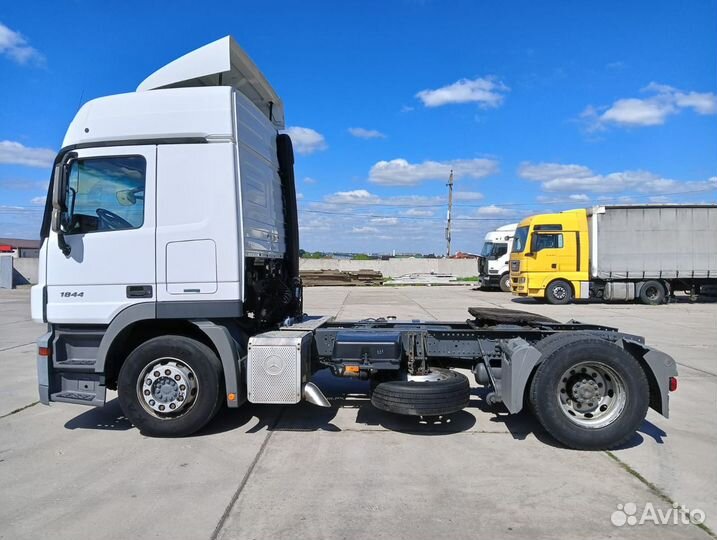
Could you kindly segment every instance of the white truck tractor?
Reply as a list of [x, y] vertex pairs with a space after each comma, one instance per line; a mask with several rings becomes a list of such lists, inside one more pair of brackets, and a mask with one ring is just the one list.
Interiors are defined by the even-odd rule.
[[321, 390], [310, 381], [314, 372], [328, 370], [337, 377], [370, 380], [372, 405], [391, 413], [419, 416], [445, 416], [467, 407], [472, 393], [465, 372], [472, 372], [488, 403], [518, 414], [527, 403], [547, 431], [568, 447], [588, 449], [613, 447], [631, 439], [650, 406], [665, 416], [677, 373], [673, 358], [646, 345], [642, 338], [604, 326], [566, 322], [512, 310], [472, 309], [464, 322], [398, 321], [379, 316], [358, 322], [304, 315], [298, 265], [299, 239], [291, 139], [284, 133], [284, 109], [280, 98], [254, 64], [229, 36], [182, 56], [149, 76], [134, 92], [95, 99], [84, 105], [71, 123], [55, 162], [42, 225], [39, 282], [32, 290], [32, 318], [47, 323], [47, 332], [39, 339], [37, 360], [40, 401], [103, 406], [108, 388], [116, 391], [125, 416], [149, 436], [186, 436], [204, 427], [223, 405], [233, 410], [247, 403], [295, 404], [303, 399], [320, 406], [331, 406]]
[[486, 234], [478, 262], [481, 287], [486, 289], [497, 288], [504, 292], [511, 292], [511, 287], [509, 266], [513, 237], [518, 224], [514, 223], [502, 226], [497, 229]]

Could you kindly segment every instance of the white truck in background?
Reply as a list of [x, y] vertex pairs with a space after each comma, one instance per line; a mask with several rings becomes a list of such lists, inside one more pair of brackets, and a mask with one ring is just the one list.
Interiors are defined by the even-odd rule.
[[291, 140], [284, 129], [283, 103], [263, 75], [230, 36], [186, 54], [150, 75], [134, 92], [95, 99], [82, 106], [71, 123], [55, 162], [43, 218], [38, 283], [31, 292], [32, 318], [47, 324], [47, 332], [38, 339], [37, 369], [40, 401], [104, 406], [108, 389], [116, 390], [124, 415], [148, 436], [188, 436], [208, 424], [222, 406], [235, 410], [246, 403], [291, 405], [304, 400], [323, 407], [332, 406], [310, 378], [321, 369], [338, 377], [369, 381], [372, 406], [394, 414], [435, 417], [458, 412], [473, 402], [468, 378], [453, 367], [471, 370], [478, 384], [485, 386], [488, 405], [504, 404], [510, 413], [519, 413], [526, 403], [552, 437], [571, 448], [592, 449], [616, 447], [631, 439], [650, 407], [667, 417], [670, 391], [676, 387], [676, 363], [670, 356], [644, 344], [644, 339], [607, 326], [558, 321], [534, 314], [495, 308], [469, 308], [472, 318], [461, 322], [399, 321], [379, 315], [357, 322], [304, 314], [298, 265], [299, 235]]
[[486, 234], [481, 252], [478, 261], [478, 266], [481, 288], [498, 288], [504, 292], [511, 292], [509, 263], [514, 234], [518, 224], [514, 223], [502, 226], [497, 229]]

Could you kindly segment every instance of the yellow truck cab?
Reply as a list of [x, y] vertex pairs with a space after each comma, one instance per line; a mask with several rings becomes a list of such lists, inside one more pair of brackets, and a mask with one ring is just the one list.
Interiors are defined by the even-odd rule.
[[589, 298], [589, 246], [587, 240], [588, 222], [586, 209], [577, 209], [551, 214], [542, 214], [529, 217], [520, 222], [516, 230], [510, 260], [511, 287], [515, 295], [545, 298], [551, 303], [562, 304], [574, 299]]

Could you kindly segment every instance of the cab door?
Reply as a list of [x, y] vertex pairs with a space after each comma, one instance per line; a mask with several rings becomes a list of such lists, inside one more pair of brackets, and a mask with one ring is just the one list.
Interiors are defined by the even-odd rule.
[[155, 190], [156, 146], [126, 146], [76, 150], [77, 158], [72, 160], [69, 165], [66, 196], [67, 212], [63, 214], [63, 238], [71, 250], [66, 256], [59, 248], [57, 232], [50, 232], [48, 239], [46, 276], [47, 290], [47, 320], [52, 323], [107, 324], [125, 307], [140, 302], [154, 302], [156, 293], [155, 258]]

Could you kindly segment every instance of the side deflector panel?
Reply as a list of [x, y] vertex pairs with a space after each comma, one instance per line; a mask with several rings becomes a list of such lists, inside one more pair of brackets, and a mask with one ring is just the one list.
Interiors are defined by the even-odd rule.
[[239, 166], [239, 176], [242, 210], [245, 257], [255, 257], [282, 258], [286, 252], [285, 219], [276, 143], [276, 130], [268, 120], [264, 118], [248, 99], [240, 93], [235, 93], [236, 124]]

